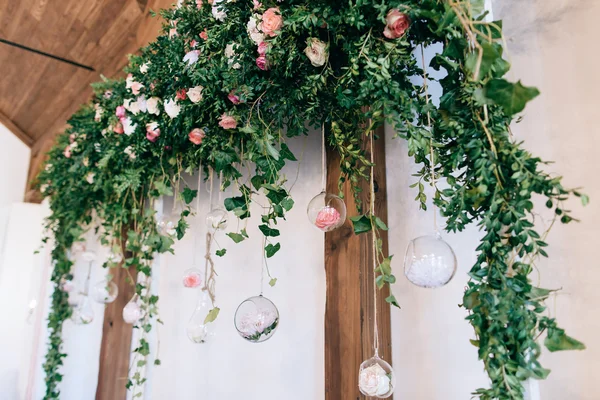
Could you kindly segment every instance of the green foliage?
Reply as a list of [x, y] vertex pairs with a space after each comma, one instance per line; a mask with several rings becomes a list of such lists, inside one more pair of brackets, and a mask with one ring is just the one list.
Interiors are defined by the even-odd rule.
[[[264, 1], [257, 11], [249, 1], [217, 3], [227, 17], [217, 21], [208, 2], [198, 9], [195, 1], [186, 0], [180, 8], [161, 12], [167, 22], [159, 38], [130, 60], [128, 81], [107, 79], [94, 85], [94, 98], [71, 118], [65, 134], [59, 137], [38, 180], [53, 212], [46, 224], [55, 244], [52, 251], [54, 292], [48, 323], [50, 335], [45, 365], [47, 388], [46, 399], [58, 399], [62, 360], [62, 325], [72, 312], [60, 282], [71, 277], [70, 249], [91, 228], [99, 233], [102, 243], [123, 253], [124, 265], [149, 278], [154, 253], [173, 252], [174, 240], [185, 236], [190, 205], [199, 193], [186, 187], [180, 192], [181, 174], [202, 168], [205, 177], [217, 172], [223, 188], [234, 187], [234, 195], [223, 202], [226, 209], [242, 220], [249, 219], [253, 201], [262, 207], [259, 229], [267, 239], [281, 235], [276, 225], [294, 205], [283, 168], [296, 158], [284, 141], [307, 134], [309, 128], [324, 130], [328, 146], [339, 154], [341, 175], [338, 183], [352, 186], [358, 207], [351, 218], [356, 234], [371, 232], [375, 237], [376, 284], [381, 288], [397, 281], [392, 272], [392, 258], [383, 253], [379, 232], [388, 228], [380, 218], [362, 210], [360, 186], [371, 166], [364, 144], [385, 121], [407, 142], [408, 153], [420, 166], [414, 186], [421, 209], [427, 209], [426, 183], [432, 185], [432, 176], [444, 182], [443, 189], [434, 188], [433, 200], [446, 219], [446, 231], [460, 231], [473, 222], [484, 232], [463, 301], [476, 335], [475, 345], [491, 381], [490, 387], [473, 392], [482, 399], [523, 399], [522, 381], [530, 377], [544, 379], [550, 372], [540, 366], [538, 337], [546, 331], [545, 345], [550, 351], [584, 348], [543, 314], [549, 291], [532, 286], [529, 276], [538, 257], [546, 255], [546, 234], [534, 230], [533, 197], [542, 195], [561, 223], [575, 220], [564, 204], [571, 194], [579, 197], [584, 205], [590, 201], [585, 194], [562, 187], [561, 180], [542, 171], [543, 161], [530, 154], [511, 138], [509, 123], [539, 91], [503, 79], [511, 66], [503, 57], [502, 22], [485, 23], [482, 0], [439, 1], [435, 0], [378, 1]], [[258, 49], [246, 31], [249, 19], [271, 7], [279, 7], [284, 23], [277, 35], [265, 37], [268, 71], [257, 66]], [[158, 320], [158, 298], [152, 295], [149, 279], [135, 285], [145, 313], [138, 326], [143, 337], [134, 352], [136, 365], [146, 365], [150, 346], [145, 336]], [[443, 50], [433, 58], [429, 67], [442, 71], [440, 106], [432, 105], [415, 77], [427, 74], [419, 65], [421, 46], [438, 44]], [[158, 198], [175, 194], [186, 203], [173, 232], [158, 231], [153, 205]], [[393, 40], [383, 36], [387, 12], [394, 7], [407, 14], [413, 22], [405, 35]], [[325, 65], [315, 68], [305, 53], [308, 38], [324, 41], [329, 52]], [[227, 234], [236, 244], [249, 237], [245, 229]], [[138, 370], [126, 387], [139, 388], [145, 380]], [[271, 258], [281, 247], [266, 240], [265, 255]], [[234, 117], [237, 127], [227, 130], [220, 122], [224, 116]], [[179, 92], [179, 115], [167, 110]], [[188, 64], [183, 57], [198, 50], [198, 61]], [[214, 308], [206, 318], [213, 322], [220, 309]], [[399, 307], [393, 294], [385, 300]], [[190, 99], [190, 89], [196, 90], [195, 103]], [[224, 256], [227, 249], [218, 249], [217, 256]], [[278, 281], [269, 275], [271, 287]]]

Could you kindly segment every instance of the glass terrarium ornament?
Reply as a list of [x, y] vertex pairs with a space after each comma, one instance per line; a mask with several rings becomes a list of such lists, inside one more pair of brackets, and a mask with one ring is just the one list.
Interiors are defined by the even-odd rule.
[[228, 225], [228, 212], [224, 208], [219, 206], [214, 208], [207, 214], [206, 219], [206, 225], [209, 230], [222, 231], [226, 229]]
[[113, 252], [109, 253], [109, 254], [107, 258], [107, 262], [111, 264], [117, 264], [121, 263], [122, 259], [122, 258], [121, 254]]
[[235, 326], [239, 334], [248, 341], [254, 343], [258, 343], [263, 342], [271, 338], [277, 329], [279, 324], [279, 313], [277, 308], [272, 301], [260, 295], [248, 299], [241, 303], [235, 314]]
[[93, 285], [91, 293], [92, 297], [96, 302], [104, 304], [108, 304], [113, 302], [117, 298], [118, 294], [118, 287], [113, 281], [103, 280]]
[[89, 324], [93, 321], [94, 317], [94, 313], [90, 299], [87, 295], [81, 296], [81, 300], [78, 304], [74, 309], [71, 317], [75, 324], [81, 325], [85, 325]]
[[375, 356], [363, 362], [360, 367], [359, 374], [359, 389], [361, 393], [367, 396], [378, 398], [389, 398], [394, 392], [396, 383], [396, 379], [394, 371], [390, 364], [380, 358], [376, 352]]
[[122, 315], [125, 322], [129, 324], [134, 324], [138, 322], [142, 317], [142, 311], [141, 307], [139, 303], [139, 295], [136, 293], [123, 309]]
[[435, 234], [422, 236], [411, 241], [408, 245], [404, 261], [405, 275], [410, 282], [420, 287], [429, 288], [437, 288], [446, 285], [453, 277], [457, 269], [457, 260], [454, 252], [450, 245], [443, 240], [438, 231]]
[[202, 285], [202, 272], [197, 268], [193, 267], [185, 271], [183, 275], [183, 286], [187, 288], [196, 288]]
[[96, 260], [96, 253], [92, 251], [86, 251], [82, 253], [82, 259], [87, 262], [92, 262]]
[[158, 231], [163, 235], [168, 236], [175, 236], [177, 232], [176, 229], [178, 225], [178, 220], [165, 216], [163, 216], [158, 219], [157, 224]]
[[339, 196], [323, 191], [312, 199], [309, 204], [307, 210], [308, 217], [311, 223], [323, 232], [328, 232], [336, 229], [340, 227], [345, 223], [346, 217], [346, 206], [344, 202]]
[[207, 291], [203, 290], [200, 298], [186, 328], [186, 333], [190, 341], [197, 344], [204, 343], [211, 337], [214, 336], [214, 321], [208, 321], [207, 318], [212, 308], [212, 303], [209, 295]]

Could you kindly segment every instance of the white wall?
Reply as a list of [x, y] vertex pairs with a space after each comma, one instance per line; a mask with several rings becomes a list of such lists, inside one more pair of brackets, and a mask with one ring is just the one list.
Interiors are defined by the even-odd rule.
[[0, 207], [6, 206], [16, 202], [20, 202], [23, 200], [26, 184], [30, 155], [30, 148], [26, 145], [4, 126], [0, 123]]

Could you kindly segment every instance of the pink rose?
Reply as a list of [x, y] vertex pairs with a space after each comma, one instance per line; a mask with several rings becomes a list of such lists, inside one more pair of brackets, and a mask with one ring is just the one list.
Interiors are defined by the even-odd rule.
[[196, 0], [196, 5], [198, 9], [202, 9], [201, 8], [203, 4], [203, 0]]
[[111, 98], [113, 93], [112, 92], [111, 90], [106, 90], [108, 91], [105, 91], [103, 96], [104, 96], [105, 99], [109, 99]]
[[201, 32], [199, 36], [204, 40], [207, 40], [208, 38], [208, 34], [206, 28], [205, 30]]
[[223, 114], [220, 119], [219, 126], [220, 126], [225, 129], [235, 129], [237, 126], [237, 122], [236, 118], [232, 116], [227, 114]]
[[138, 95], [140, 94], [140, 90], [145, 86], [143, 84], [134, 81], [131, 86], [131, 90], [134, 95]]
[[262, 3], [261, 3], [257, 0], [253, 0], [254, 8], [252, 9], [257, 10], [261, 7], [262, 7]]
[[171, 28], [169, 31], [169, 38], [171, 39], [179, 35], [178, 34], [178, 33], [176, 28]]
[[228, 95], [228, 99], [235, 105], [240, 104], [240, 101], [241, 103], [239, 96], [234, 93], [236, 92], [232, 90]]
[[71, 156], [72, 154], [70, 145], [67, 145], [63, 153], [66, 158], [71, 158]]
[[268, 70], [270, 67], [270, 65], [268, 61], [265, 56], [259, 56], [256, 60], [256, 64], [258, 67], [259, 68], [264, 71]]
[[116, 109], [115, 115], [120, 119], [125, 118], [126, 114], [126, 109], [125, 107], [121, 105], [122, 106], [118, 106]]
[[334, 208], [330, 206], [325, 206], [320, 210], [318, 214], [315, 222], [315, 226], [322, 230], [326, 232], [335, 228], [340, 221], [341, 216], [339, 212]]
[[122, 124], [121, 122], [117, 122], [117, 124], [113, 127], [113, 131], [118, 134], [122, 134], [124, 133], [124, 129]]
[[189, 133], [189, 140], [196, 145], [200, 145], [205, 137], [206, 136], [205, 132], [202, 129], [196, 128]]
[[194, 48], [197, 46], [198, 43], [195, 39], [191, 41], [190, 45], [193, 49]]
[[183, 277], [183, 283], [184, 287], [189, 288], [195, 288], [201, 285], [202, 281], [200, 275], [197, 273], [189, 273]]
[[146, 138], [150, 141], [154, 143], [158, 138], [160, 135], [160, 127], [159, 129], [157, 122], [153, 122], [146, 125]]
[[69, 136], [69, 142], [72, 143], [76, 140], [77, 135], [75, 133], [71, 133]]
[[270, 47], [269, 44], [263, 41], [258, 45], [258, 49], [257, 50], [259, 55], [262, 56], [266, 56], [266, 54]]
[[273, 7], [266, 10], [262, 17], [262, 30], [264, 34], [273, 37], [277, 35], [276, 31], [279, 31], [283, 25], [283, 21], [282, 17], [278, 8]]
[[399, 38], [403, 36], [410, 26], [410, 18], [405, 14], [401, 12], [397, 9], [391, 9], [388, 13], [386, 17], [386, 26], [383, 33], [385, 37], [391, 39], [395, 39]]
[[185, 89], [181, 89], [177, 91], [176, 98], [179, 100], [185, 100], [187, 97], [187, 93]]

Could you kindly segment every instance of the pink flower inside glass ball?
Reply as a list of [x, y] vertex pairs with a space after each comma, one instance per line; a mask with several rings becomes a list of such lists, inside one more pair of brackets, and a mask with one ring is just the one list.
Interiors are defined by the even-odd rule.
[[195, 288], [201, 286], [202, 282], [201, 274], [199, 270], [194, 268], [192, 268], [184, 273], [183, 279], [183, 283], [184, 287], [189, 288]]
[[335, 195], [327, 193], [323, 191], [312, 199], [308, 206], [307, 210], [308, 218], [313, 225], [324, 232], [329, 232], [340, 227], [345, 223], [346, 217], [346, 207], [344, 201], [339, 197]]

